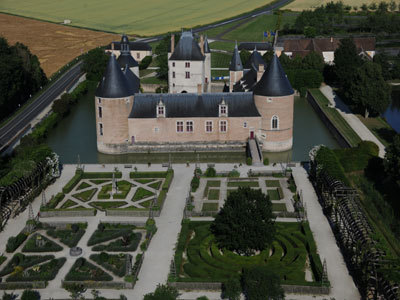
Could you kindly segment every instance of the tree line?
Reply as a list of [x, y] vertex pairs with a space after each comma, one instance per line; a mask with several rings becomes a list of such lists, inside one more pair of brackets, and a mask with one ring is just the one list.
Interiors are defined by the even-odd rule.
[[43, 86], [47, 83], [47, 78], [40, 65], [40, 63], [36, 55], [31, 54], [30, 50], [24, 44], [20, 43], [10, 46], [5, 38], [0, 37], [0, 121], [3, 120], [12, 114], [18, 107], [22, 105]]

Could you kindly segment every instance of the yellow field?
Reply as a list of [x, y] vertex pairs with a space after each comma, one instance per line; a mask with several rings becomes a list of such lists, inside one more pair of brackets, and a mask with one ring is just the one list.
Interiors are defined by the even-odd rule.
[[[312, 9], [325, 4], [332, 1], [333, 0], [295, 0], [283, 8], [286, 9], [290, 9], [294, 11], [301, 11], [305, 9]], [[345, 5], [349, 5], [352, 7], [357, 6], [359, 9], [364, 3], [368, 5], [375, 2], [377, 4], [380, 2], [376, 0], [344, 0], [342, 1]], [[390, 1], [385, 1], [388, 2]]]
[[144, 35], [153, 35], [210, 23], [250, 11], [270, 3], [272, 0], [187, 0], [151, 0], [145, 1], [131, 0], [35, 0], [0, 0], [0, 11], [55, 22], [62, 22], [66, 19], [71, 20], [71, 25], [80, 26], [105, 31], [121, 33]]

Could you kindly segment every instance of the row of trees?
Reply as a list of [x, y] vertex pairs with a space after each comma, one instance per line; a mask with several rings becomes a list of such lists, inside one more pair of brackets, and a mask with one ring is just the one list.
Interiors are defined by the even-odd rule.
[[390, 103], [390, 97], [391, 89], [384, 79], [382, 72], [382, 68], [380, 64], [367, 60], [363, 60], [358, 54], [354, 42], [350, 39], [343, 39], [335, 52], [334, 57], [333, 79], [340, 87], [340, 91], [348, 103], [355, 112], [361, 113], [367, 118], [370, 114], [374, 116], [381, 114], [387, 109]]
[[358, 11], [358, 7], [353, 7], [346, 5], [340, 2], [330, 2], [325, 5], [321, 5], [314, 10], [304, 10], [296, 19], [295, 23], [291, 26], [287, 23], [283, 29], [283, 33], [300, 33], [304, 34], [308, 37], [313, 37], [317, 35], [322, 35], [331, 34], [345, 30], [350, 32], [358, 31], [380, 33], [378, 32], [394, 33], [398, 32], [400, 28], [400, 16], [395, 12], [399, 7], [395, 1], [388, 2], [382, 1], [378, 4], [372, 2], [369, 6], [364, 3], [361, 7], [361, 12], [354, 18], [345, 17], [351, 10]]
[[32, 55], [28, 48], [24, 44], [18, 43], [12, 46], [10, 46], [5, 38], [0, 37], [0, 121], [4, 119], [14, 112], [18, 107], [22, 105], [43, 86], [48, 82], [45, 74], [40, 66], [40, 63], [36, 55]]
[[[157, 46], [154, 51], [154, 53], [156, 56], [156, 63], [159, 68], [157, 71], [157, 76], [159, 79], [168, 80], [168, 52], [170, 51], [171, 47], [171, 34], [167, 34], [161, 41]], [[175, 35], [175, 46], [176, 46], [180, 39], [180, 35], [176, 34]]]

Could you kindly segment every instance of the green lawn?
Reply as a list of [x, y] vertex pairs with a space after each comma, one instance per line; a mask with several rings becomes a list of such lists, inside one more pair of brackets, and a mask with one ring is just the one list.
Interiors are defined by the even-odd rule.
[[218, 203], [203, 203], [202, 210], [203, 211], [218, 211]]
[[72, 200], [68, 199], [61, 207], [61, 209], [66, 209], [73, 206], [77, 205], [77, 203]]
[[268, 189], [267, 192], [270, 198], [270, 200], [280, 200], [280, 198], [279, 193], [277, 189]]
[[168, 84], [166, 80], [162, 80], [156, 77], [146, 77], [148, 78], [143, 78], [140, 80], [142, 84], [156, 84], [163, 85], [167, 86]]
[[296, 15], [291, 15], [283, 14], [281, 18], [280, 30], [281, 29], [283, 29], [286, 23], [287, 24], [292, 25], [294, 24], [297, 17]]
[[228, 188], [229, 187], [259, 187], [259, 185], [258, 181], [231, 181], [227, 183]]
[[233, 53], [234, 48], [236, 43], [232, 42], [216, 41], [209, 44], [209, 45], [211, 49], [215, 49], [228, 51]]
[[209, 190], [208, 196], [208, 200], [219, 200], [220, 192], [220, 190], [218, 189], [213, 189]]
[[229, 40], [246, 41], [250, 42], [251, 41], [258, 42], [263, 41], [267, 41], [263, 34], [264, 31], [275, 31], [278, 18], [278, 15], [261, 15], [253, 20], [244, 24], [233, 30], [224, 35], [223, 38]]
[[231, 55], [230, 54], [220, 53], [215, 53], [215, 52], [211, 54], [211, 67], [214, 68], [229, 68], [231, 59]]
[[221, 183], [221, 181], [217, 180], [207, 180], [207, 182], [206, 186], [211, 187], [220, 187]]
[[396, 131], [381, 117], [373, 117], [365, 118], [361, 115], [357, 115], [357, 116], [362, 122], [378, 139], [386, 148], [391, 142], [396, 134]]
[[240, 23], [244, 21], [243, 20], [239, 20], [219, 27], [213, 28], [203, 32], [201, 32], [209, 37], [209, 38], [216, 37], [227, 30]]
[[153, 196], [154, 194], [154, 193], [145, 189], [141, 187], [139, 187], [135, 193], [132, 199], [133, 202], [143, 199], [147, 197]]
[[97, 188], [92, 189], [88, 190], [87, 190], [83, 192], [79, 193], [73, 195], [75, 198], [84, 202], [86, 202], [92, 199], [92, 198], [97, 191]]
[[91, 184], [85, 183], [87, 182], [83, 182], [75, 189], [78, 190], [84, 189], [91, 186], [89, 185]]
[[[239, 277], [242, 269], [248, 266], [263, 265], [269, 268], [273, 272], [281, 276], [281, 284], [302, 285], [321, 285], [321, 282], [315, 282], [321, 280], [322, 268], [322, 264], [320, 258], [317, 253], [316, 245], [309, 227], [308, 223], [275, 223], [277, 233], [272, 246], [262, 251], [260, 254], [248, 257], [238, 255], [225, 249], [219, 249], [214, 239], [209, 230], [210, 222], [191, 222], [183, 223], [176, 250], [175, 257], [177, 276], [174, 280], [188, 282], [225, 282], [228, 278]], [[312, 267], [314, 282], [308, 282], [305, 279], [305, 266], [307, 257], [309, 257]], [[193, 239], [188, 238], [194, 233]]]
[[287, 211], [286, 206], [286, 204], [284, 203], [272, 203], [272, 210], [275, 212], [285, 212]]
[[148, 186], [157, 190], [158, 190], [161, 184], [161, 181], [157, 181], [153, 183], [148, 185]]
[[88, 0], [84, 1], [72, 0], [66, 2], [39, 0], [23, 0], [19, 1], [9, 0], [2, 0], [0, 7], [1, 11], [50, 21], [58, 23], [66, 19], [71, 20], [71, 25], [92, 28], [97, 30], [140, 35], [152, 35], [164, 33], [170, 31], [178, 31], [182, 28], [192, 28], [198, 25], [207, 24], [238, 15], [268, 4], [268, 1], [256, 0], [251, 1], [239, 0], [223, 0], [216, 2], [189, 0], [183, 2], [172, 0], [158, 0], [143, 2], [124, 0], [109, 1], [103, 0]]
[[351, 127], [343, 118], [335, 108], [328, 107], [329, 101], [322, 93], [319, 89], [311, 89], [309, 90], [316, 100], [321, 108], [332, 122], [342, 134], [346, 137], [349, 142], [353, 147], [358, 145], [361, 140], [357, 134]]
[[[229, 76], [229, 70], [211, 70], [211, 76], [214, 77], [222, 77]], [[229, 81], [229, 79], [225, 79], [225, 81]]]
[[143, 78], [142, 77], [147, 75], [151, 73], [155, 72], [158, 70], [150, 69], [146, 69], [142, 70], [139, 70], [139, 74], [140, 78], [142, 78], [143, 81]]
[[280, 183], [279, 180], [266, 180], [266, 186], [269, 187], [280, 187]]

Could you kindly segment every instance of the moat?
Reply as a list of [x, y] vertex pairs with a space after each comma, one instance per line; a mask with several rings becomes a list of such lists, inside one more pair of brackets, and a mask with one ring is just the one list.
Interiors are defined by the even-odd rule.
[[[47, 140], [48, 145], [59, 155], [61, 163], [77, 163], [78, 154], [82, 163], [127, 163], [150, 162], [154, 163], [165, 162], [169, 160], [170, 155], [166, 154], [141, 154], [107, 155], [97, 152], [96, 141], [94, 106], [94, 100], [93, 92], [89, 92], [86, 96], [81, 99], [73, 108], [68, 116], [55, 128], [50, 133]], [[308, 160], [308, 152], [315, 145], [323, 144], [333, 148], [339, 147], [339, 145], [319, 118], [306, 99], [296, 97], [294, 111], [294, 145], [291, 151], [279, 153], [268, 153], [267, 155], [271, 161], [301, 161]], [[203, 153], [199, 152], [199, 159], [204, 162], [208, 161], [219, 162], [245, 162], [245, 155], [244, 151], [240, 153]], [[172, 153], [171, 158], [172, 162], [196, 162], [198, 155], [193, 153]]]

